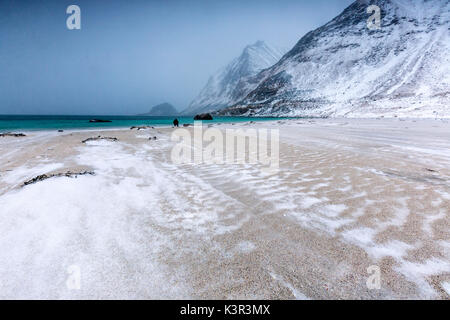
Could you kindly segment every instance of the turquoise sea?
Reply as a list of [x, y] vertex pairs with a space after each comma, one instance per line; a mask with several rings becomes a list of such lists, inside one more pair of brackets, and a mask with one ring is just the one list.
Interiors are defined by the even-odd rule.
[[[73, 115], [67, 116], [62, 116], [24, 115], [0, 115], [0, 132], [15, 131], [21, 130], [25, 131], [42, 130], [86, 129], [105, 128], [115, 128], [137, 126], [141, 125], [162, 126], [171, 125], [175, 117], [128, 116], [97, 116], [93, 115], [87, 116], [77, 116]], [[253, 121], [262, 121], [279, 120], [280, 118], [230, 117], [217, 117], [210, 121], [204, 121], [204, 123], [234, 122]], [[176, 117], [179, 121], [180, 125], [194, 122], [193, 117]], [[89, 123], [91, 119], [111, 120], [113, 122], [105, 123]]]

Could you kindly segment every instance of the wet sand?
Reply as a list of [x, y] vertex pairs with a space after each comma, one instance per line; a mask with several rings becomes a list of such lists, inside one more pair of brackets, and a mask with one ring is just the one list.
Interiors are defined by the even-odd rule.
[[[179, 299], [449, 299], [450, 280], [450, 125], [448, 120], [351, 119], [302, 120], [213, 125], [216, 128], [267, 128], [280, 130], [280, 167], [277, 173], [269, 176], [262, 173], [260, 165], [216, 164], [173, 164], [170, 154], [174, 144], [170, 139], [173, 128], [131, 130], [44, 132], [28, 133], [27, 137], [0, 137], [0, 298], [96, 298]], [[23, 182], [42, 174], [86, 171], [95, 171], [95, 176], [63, 177], [53, 178], [23, 187]], [[67, 289], [68, 266], [78, 266], [81, 273], [80, 290]], [[380, 267], [380, 289], [369, 289], [366, 284], [369, 266]], [[117, 142], [99, 140], [84, 145], [81, 141], [98, 135], [118, 138]]]

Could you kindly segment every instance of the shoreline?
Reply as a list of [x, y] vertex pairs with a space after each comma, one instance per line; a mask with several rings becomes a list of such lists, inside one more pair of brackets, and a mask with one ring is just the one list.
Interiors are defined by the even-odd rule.
[[[387, 118], [381, 117], [359, 118], [347, 117], [328, 118], [324, 117], [282, 117], [273, 119], [273, 117], [258, 117], [254, 119], [247, 117], [232, 117], [238, 119], [248, 119], [244, 121], [238, 121], [234, 123], [240, 124], [252, 122], [263, 123], [269, 123], [281, 121], [313, 120], [320, 121], [346, 121], [344, 120], [353, 121], [363, 120], [369, 121], [373, 120], [390, 121], [441, 121], [447, 123], [450, 119], [450, 118], [419, 118], [397, 117], [391, 117]], [[0, 133], [22, 133], [45, 132], [58, 132], [58, 130], [62, 130], [65, 132], [102, 131], [109, 131], [130, 129], [130, 125], [123, 126], [99, 127], [81, 127], [62, 129], [50, 129], [46, 128], [26, 129], [20, 129], [6, 130], [0, 129]], [[211, 122], [205, 121], [205, 124], [211, 125], [230, 124], [234, 122], [230, 119], [229, 121], [217, 122]], [[169, 128], [174, 127], [170, 124], [151, 124], [147, 125], [159, 128]], [[270, 119], [272, 120], [257, 120], [264, 118]], [[194, 120], [188, 123], [193, 125]], [[133, 124], [137, 126], [144, 124]], [[181, 123], [180, 128], [183, 127]]]
[[[251, 122], [264, 123], [268, 123], [280, 121], [314, 120], [331, 121], [343, 121], [347, 120], [350, 121], [365, 120], [369, 121], [374, 120], [397, 121], [439, 121], [446, 122], [450, 121], [450, 118], [420, 118], [398, 117], [388, 117], [390, 118], [378, 117], [363, 118], [343, 117], [330, 118], [322, 117], [282, 117], [278, 118], [268, 117], [258, 117], [254, 119], [246, 117], [233, 117], [237, 119], [248, 119], [244, 121], [237, 121], [238, 124]], [[58, 129], [38, 128], [30, 130], [25, 128], [26, 129], [1, 130], [0, 133], [22, 133], [30, 132], [28, 133], [37, 132], [52, 132], [60, 130], [64, 130], [64, 132], [93, 131], [106, 131], [126, 129], [130, 129], [129, 125], [124, 126], [110, 127], [79, 127], [63, 129]], [[230, 124], [234, 122], [231, 119], [230, 121], [216, 122], [211, 122], [205, 121], [205, 124], [217, 125], [224, 124]], [[147, 126], [152, 126], [160, 128], [169, 128], [174, 126], [170, 124], [150, 124]], [[264, 118], [270, 119], [272, 120], [257, 120]], [[135, 124], [136, 127], [142, 124]], [[194, 120], [189, 124], [193, 124]], [[183, 128], [182, 124], [179, 128]]]
[[[126, 115], [125, 118], [112, 120], [112, 123], [117, 122], [130, 121], [125, 124], [119, 124], [116, 126], [112, 125], [100, 126], [97, 127], [93, 125], [91, 126], [69, 127], [65, 129], [64, 126], [52, 128], [33, 128], [31, 129], [27, 127], [15, 129], [1, 129], [0, 125], [0, 133], [4, 132], [29, 131], [27, 132], [42, 131], [74, 130], [105, 130], [112, 129], [129, 128], [132, 126], [143, 126], [143, 125], [159, 127], [168, 127], [172, 126], [172, 120], [176, 118], [182, 119], [182, 123], [193, 124], [195, 120], [191, 117], [175, 117], [168, 119], [164, 119], [168, 117], [161, 117], [161, 119], [138, 119], [140, 118], [132, 119], [126, 119]], [[279, 119], [295, 119], [297, 118], [277, 117], [257, 117], [253, 118], [245, 117], [216, 117], [213, 121], [206, 121], [211, 124], [235, 122], [239, 123], [243, 122], [252, 121], [258, 122], [275, 121]], [[44, 118], [39, 120], [31, 119], [25, 121], [64, 121], [69, 120], [63, 118], [59, 119], [55, 116], [41, 116]], [[83, 124], [89, 124], [88, 118], [82, 120], [78, 119], [72, 119], [80, 122]], [[151, 121], [164, 120], [168, 123], [156, 123], [152, 124]], [[5, 120], [0, 120], [0, 122], [16, 121], [12, 119], [11, 120], [3, 119]], [[86, 117], [84, 116], [72, 116], [75, 117]], [[51, 118], [55, 117], [55, 119], [44, 119], [47, 118]], [[27, 116], [30, 117], [39, 117], [37, 116]], [[147, 121], [149, 122], [142, 122]]]

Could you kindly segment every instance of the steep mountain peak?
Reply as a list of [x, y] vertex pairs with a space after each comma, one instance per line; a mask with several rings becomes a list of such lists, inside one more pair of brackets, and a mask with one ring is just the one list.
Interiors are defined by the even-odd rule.
[[262, 40], [258, 40], [252, 45], [255, 46], [262, 46], [260, 47], [266, 46], [265, 42]]
[[240, 65], [245, 65], [250, 69], [247, 71], [247, 75], [252, 75], [260, 71], [265, 68], [270, 67], [280, 59], [283, 53], [279, 50], [269, 46], [262, 40], [258, 40], [258, 41], [251, 45], [246, 46], [241, 55], [237, 60]]
[[209, 112], [233, 104], [242, 99], [254, 88], [254, 84], [247, 81], [247, 79], [255, 75], [262, 70], [270, 67], [278, 61], [282, 55], [281, 51], [266, 44], [264, 41], [259, 40], [253, 44], [246, 46], [243, 50], [240, 56], [236, 58], [230, 63], [226, 67], [222, 68], [210, 77], [207, 84], [184, 112], [184, 114], [192, 114], [202, 112]]
[[261, 40], [259, 40], [255, 42], [255, 43], [247, 45], [243, 50], [242, 54], [246, 54], [248, 55], [252, 54], [252, 51], [257, 50], [264, 50], [269, 47], [265, 44], [265, 42]]
[[246, 46], [243, 50], [242, 55], [246, 55], [251, 56], [256, 54], [257, 55], [263, 52], [271, 53], [272, 51], [276, 51], [276, 49], [267, 45], [264, 41], [260, 40], [259, 40], [254, 43]]

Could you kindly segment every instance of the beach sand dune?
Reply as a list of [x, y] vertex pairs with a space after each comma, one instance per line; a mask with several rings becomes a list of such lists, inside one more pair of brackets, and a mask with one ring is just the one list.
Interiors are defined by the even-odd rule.
[[[237, 127], [280, 129], [280, 169], [273, 175], [264, 174], [261, 165], [239, 164], [176, 164], [171, 161], [171, 128], [159, 128], [136, 131], [132, 130], [44, 132], [27, 133], [26, 137], [5, 137], [0, 140], [0, 298], [170, 299], [181, 298], [208, 299], [448, 299], [450, 283], [450, 126], [447, 120], [379, 119], [292, 119], [279, 122], [263, 122], [213, 125], [220, 130]], [[25, 187], [22, 183], [40, 175], [68, 172], [90, 171], [96, 174], [73, 177], [53, 177]], [[380, 289], [368, 288], [367, 283], [374, 266], [380, 270]], [[79, 288], [69, 288], [66, 283], [74, 276], [73, 269], [80, 275]], [[118, 139], [80, 142], [99, 135]]]

